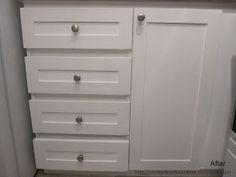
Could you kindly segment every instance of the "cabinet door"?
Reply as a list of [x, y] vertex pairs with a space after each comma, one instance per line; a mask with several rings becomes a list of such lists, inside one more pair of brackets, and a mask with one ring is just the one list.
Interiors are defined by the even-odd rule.
[[[217, 51], [217, 21], [220, 11], [216, 10], [182, 9], [166, 8], [136, 8], [134, 11], [134, 33], [132, 87], [131, 118], [131, 136], [130, 169], [149, 170], [166, 170], [197, 169], [201, 167], [204, 156], [204, 145], [206, 137], [211, 103], [211, 95], [213, 83], [215, 65], [218, 57]], [[145, 14], [145, 20], [139, 21], [137, 17], [141, 13]]]

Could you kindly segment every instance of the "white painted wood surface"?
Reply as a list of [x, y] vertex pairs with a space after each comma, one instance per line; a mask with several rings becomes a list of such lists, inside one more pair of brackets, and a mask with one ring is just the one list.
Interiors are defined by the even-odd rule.
[[[97, 140], [63, 139], [57, 139], [39, 138], [35, 138], [34, 141], [35, 154], [37, 167], [41, 169], [49, 169], [53, 170], [57, 169], [64, 170], [72, 170], [76, 171], [79, 170], [86, 171], [90, 170], [95, 171], [128, 171], [128, 140]], [[83, 154], [84, 158], [85, 159], [81, 162], [76, 159], [80, 154]]]
[[[30, 100], [30, 106], [33, 130], [36, 133], [51, 133], [74, 134], [81, 134], [104, 135], [128, 135], [129, 133], [130, 101], [72, 101], [60, 100], [62, 101], [54, 100], [45, 101], [41, 100]], [[82, 117], [81, 125], [75, 121], [77, 117]]]
[[[132, 45], [132, 18], [133, 8], [21, 8], [21, 17], [23, 33], [24, 46], [27, 48], [65, 48], [98, 49], [131, 49]], [[74, 23], [79, 25], [79, 32], [76, 33], [72, 32], [71, 27]]]
[[[53, 94], [57, 93], [70, 94], [82, 94], [105, 95], [130, 95], [131, 67], [131, 58], [127, 57], [111, 57], [106, 58], [86, 57], [80, 58], [58, 57], [35, 57], [26, 57], [25, 61], [26, 65], [27, 77], [28, 85], [28, 89], [30, 93], [49, 93]], [[81, 81], [79, 82], [74, 81], [74, 75], [81, 75]]]
[[[172, 170], [208, 168], [207, 160], [220, 157], [223, 144], [219, 139], [223, 139], [223, 128], [227, 120], [222, 120], [227, 111], [223, 111], [227, 98], [223, 94], [217, 98], [217, 89], [213, 88], [216, 64], [219, 58], [218, 51], [220, 25], [222, 25], [220, 16], [221, 10], [213, 9], [173, 8], [161, 8], [156, 4], [154, 8], [143, 8], [145, 1], [138, 5], [123, 4], [119, 2], [115, 5], [106, 5], [107, 2], [91, 4], [84, 2], [80, 4], [60, 4], [35, 2], [21, 9], [24, 45], [29, 50], [26, 59], [26, 67], [29, 92], [34, 94], [30, 103], [34, 132], [42, 133], [45, 138], [35, 139], [37, 168], [57, 170], [116, 171], [128, 171], [128, 157], [130, 170]], [[79, 147], [83, 147], [82, 151], [89, 154], [89, 158], [85, 165], [79, 165], [74, 161]], [[224, 83], [221, 90], [226, 93], [227, 80], [223, 79], [227, 73], [224, 65], [218, 75], [220, 79], [216, 84]], [[116, 140], [128, 138], [129, 132], [129, 97], [131, 93], [131, 127], [130, 134], [131, 144], [128, 155], [128, 140]], [[74, 121], [77, 114], [83, 114], [85, 122], [78, 126]], [[96, 140], [90, 140], [94, 135], [111, 135], [108, 140], [101, 141], [102, 136], [98, 136]], [[137, 14], [143, 12], [146, 16], [144, 22], [137, 22]], [[80, 32], [74, 34], [71, 30], [72, 24], [79, 24]], [[78, 84], [72, 79], [75, 74], [81, 75], [82, 79]], [[75, 139], [80, 134], [86, 135], [88, 140]], [[132, 78], [131, 77], [131, 61], [132, 63]], [[58, 139], [51, 139], [53, 135]], [[132, 93], [130, 82], [132, 80]], [[214, 146], [218, 147], [211, 151]], [[72, 98], [76, 93], [76, 98]]]
[[[164, 170], [199, 169], [203, 158], [204, 146], [211, 105], [211, 97], [214, 75], [215, 64], [217, 61], [217, 28], [217, 18], [219, 14], [218, 10], [183, 9], [167, 8], [136, 8], [134, 11], [134, 37], [133, 60], [131, 108], [130, 169], [135, 170]], [[136, 17], [140, 12], [146, 15], [144, 22], [139, 22]]]

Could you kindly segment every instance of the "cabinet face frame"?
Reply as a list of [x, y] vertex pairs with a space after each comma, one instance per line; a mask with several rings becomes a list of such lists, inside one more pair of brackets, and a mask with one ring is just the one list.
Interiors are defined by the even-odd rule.
[[[210, 118], [212, 88], [214, 83], [214, 73], [217, 61], [219, 57], [218, 53], [217, 36], [219, 36], [219, 25], [218, 27], [220, 10], [211, 10], [171, 8], [134, 8], [133, 51], [132, 74], [131, 117], [130, 144], [130, 157], [129, 166], [130, 170], [196, 170], [202, 167], [204, 160], [206, 144], [208, 123]], [[203, 62], [202, 62], [200, 75], [199, 88], [197, 99], [196, 114], [194, 115], [193, 134], [191, 149], [188, 159], [145, 159], [143, 156], [142, 132], [147, 131], [152, 131], [149, 129], [144, 129], [144, 105], [145, 69], [145, 62], [147, 62], [148, 58], [146, 58], [147, 53], [148, 27], [149, 24], [157, 24], [168, 25], [172, 24], [176, 25], [180, 24], [187, 25], [204, 25], [207, 29], [204, 44]], [[140, 22], [136, 19], [139, 13], [144, 13], [146, 17], [144, 21]], [[165, 135], [160, 135], [161, 136], [165, 139]], [[155, 94], [152, 98], [155, 99]], [[176, 152], [178, 154], [177, 149]]]

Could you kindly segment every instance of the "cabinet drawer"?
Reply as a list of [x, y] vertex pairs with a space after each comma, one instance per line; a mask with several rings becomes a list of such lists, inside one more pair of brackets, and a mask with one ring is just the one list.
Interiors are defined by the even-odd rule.
[[[55, 57], [26, 57], [26, 66], [28, 85], [28, 89], [30, 93], [48, 93], [79, 94], [111, 95], [130, 95], [130, 90], [131, 60], [129, 57], [117, 58], [77, 58]], [[81, 79], [78, 82], [78, 76]]]
[[95, 140], [73, 139], [57, 139], [35, 138], [34, 143], [36, 165], [38, 169], [62, 170], [87, 171], [128, 171], [128, 140]]
[[117, 135], [129, 135], [129, 125], [130, 101], [53, 101], [31, 100], [30, 103], [31, 116], [33, 128], [33, 131], [37, 133], [57, 133], [80, 134], [92, 134]]
[[[21, 16], [24, 46], [27, 48], [82, 48], [91, 49], [130, 49], [132, 45], [131, 43], [132, 39], [132, 8], [21, 8]], [[71, 27], [76, 24], [78, 28], [74, 28], [74, 33]]]

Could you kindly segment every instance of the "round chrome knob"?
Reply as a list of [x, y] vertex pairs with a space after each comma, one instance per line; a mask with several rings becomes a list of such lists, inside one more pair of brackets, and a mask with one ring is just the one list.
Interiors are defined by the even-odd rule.
[[81, 124], [83, 121], [82, 116], [77, 116], [79, 117], [76, 117], [75, 121], [79, 124]]
[[76, 74], [75, 76], [74, 74], [74, 81], [78, 82], [81, 81], [81, 76]]
[[71, 30], [75, 33], [79, 31], [79, 25], [78, 24], [74, 24], [71, 26]]
[[137, 16], [137, 19], [140, 21], [144, 21], [145, 19], [145, 14], [141, 13], [140, 12]]
[[84, 160], [84, 155], [83, 154], [79, 154], [79, 156], [77, 158], [78, 161], [81, 162]]

